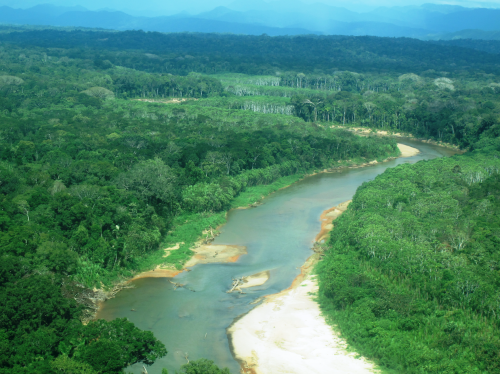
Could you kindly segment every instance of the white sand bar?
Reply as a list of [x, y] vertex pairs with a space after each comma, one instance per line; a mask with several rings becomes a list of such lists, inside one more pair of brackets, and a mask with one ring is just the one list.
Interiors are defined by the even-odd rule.
[[397, 145], [401, 153], [401, 156], [399, 157], [411, 157], [416, 155], [420, 153], [421, 152], [417, 149], [403, 144], [398, 143]]
[[228, 329], [236, 357], [242, 364], [242, 372], [260, 374], [277, 374], [281, 373], [296, 374], [366, 374], [376, 372], [374, 365], [363, 359], [355, 359], [356, 354], [347, 352], [345, 341], [339, 337], [326, 322], [311, 294], [317, 292], [317, 282], [310, 278], [304, 280], [298, 287], [284, 291], [271, 297], [240, 319]]

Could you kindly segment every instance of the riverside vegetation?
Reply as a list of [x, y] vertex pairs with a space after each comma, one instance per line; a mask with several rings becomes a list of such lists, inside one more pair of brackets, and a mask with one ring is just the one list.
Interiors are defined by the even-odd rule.
[[[376, 129], [402, 131], [475, 149], [474, 155], [396, 168], [371, 183], [384, 192], [359, 197], [373, 185], [362, 186], [349, 210], [332, 233], [331, 248], [321, 266], [321, 301], [353, 346], [391, 368], [409, 372], [476, 370], [494, 372], [498, 351], [495, 294], [497, 236], [495, 191], [499, 88], [496, 62], [485, 54], [472, 55], [460, 48], [448, 47], [445, 53], [428, 43], [378, 38], [311, 39], [317, 51], [333, 42], [339, 49], [339, 67], [348, 68], [349, 45], [358, 53], [348, 72], [329, 67], [320, 53], [308, 62], [308, 47], [300, 39], [285, 39], [300, 57], [295, 65], [284, 51], [273, 51], [274, 38], [129, 32], [117, 33], [82, 31], [20, 31], [13, 27], [0, 35], [0, 66], [0, 342], [0, 372], [43, 373], [117, 373], [137, 361], [147, 365], [167, 354], [164, 344], [126, 320], [85, 322], [100, 289], [110, 287], [117, 281], [162, 263], [181, 269], [201, 232], [224, 223], [226, 209], [249, 204], [315, 170], [341, 167], [398, 155], [395, 140], [373, 136], [359, 137], [330, 125], [363, 125]], [[369, 59], [361, 51], [371, 42], [393, 57], [399, 55], [404, 67], [391, 63], [388, 69], [381, 69], [385, 56]], [[228, 48], [237, 41], [248, 43], [262, 55], [252, 64]], [[207, 360], [189, 362], [184, 372], [223, 372]], [[416, 50], [430, 54], [420, 65], [410, 62]], [[163, 249], [179, 243], [179, 248], [164, 259]], [[438, 56], [450, 71], [442, 72], [432, 58]], [[384, 178], [400, 178], [390, 186], [383, 185]], [[189, 99], [179, 104], [169, 104], [172, 98]], [[374, 224], [363, 231], [358, 221]], [[112, 40], [103, 46], [99, 39]]]
[[[169, 105], [128, 100], [124, 97], [141, 97], [127, 81], [142, 79], [174, 85], [200, 95], [219, 95], [223, 88], [218, 80], [201, 76], [163, 77], [124, 68], [99, 70], [93, 60], [62, 61], [32, 50], [10, 46], [2, 50], [0, 131], [1, 135], [0, 191], [1, 195], [0, 226], [1, 269], [0, 370], [31, 373], [62, 372], [115, 373], [136, 362], [150, 364], [167, 353], [165, 347], [150, 332], [140, 331], [127, 320], [80, 322], [87, 314], [84, 309], [95, 297], [93, 288], [111, 286], [113, 282], [162, 261], [180, 268], [191, 254], [190, 247], [203, 230], [221, 223], [234, 198], [259, 198], [266, 188], [276, 189], [292, 182], [305, 172], [339, 165], [350, 160], [381, 159], [398, 154], [394, 140], [354, 136], [351, 132], [312, 125], [292, 116], [208, 107]], [[161, 250], [171, 242], [183, 242], [179, 249], [165, 259]], [[239, 194], [249, 188], [247, 196]], [[269, 187], [254, 187], [274, 183]]]
[[344, 337], [363, 355], [398, 373], [494, 373], [500, 370], [499, 350], [500, 304], [499, 282], [500, 208], [500, 147], [497, 139], [496, 146], [489, 150], [475, 151], [468, 154], [397, 167], [389, 170], [358, 189], [348, 210], [337, 220], [330, 239], [324, 260], [318, 266], [320, 285], [320, 303], [325, 313], [340, 329]]

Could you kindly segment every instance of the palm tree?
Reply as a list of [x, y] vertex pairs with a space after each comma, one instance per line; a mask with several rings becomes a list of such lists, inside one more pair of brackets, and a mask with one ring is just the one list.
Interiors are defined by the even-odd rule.
[[314, 107], [314, 114], [315, 118], [314, 120], [316, 123], [317, 119], [317, 109], [318, 105], [322, 103], [323, 102], [319, 99], [306, 99], [303, 103], [307, 105], [310, 105]]

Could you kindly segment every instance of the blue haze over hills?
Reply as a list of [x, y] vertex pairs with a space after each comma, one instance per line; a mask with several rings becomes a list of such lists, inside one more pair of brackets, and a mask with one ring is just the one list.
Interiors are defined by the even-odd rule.
[[[302, 34], [337, 35], [366, 35], [390, 37], [411, 37], [425, 39], [500, 39], [500, 9], [488, 8], [468, 8], [457, 5], [430, 4], [384, 7], [357, 6], [359, 11], [340, 6], [328, 5], [324, 3], [305, 3], [298, 0], [280, 0], [269, 2], [261, 0], [252, 1], [218, 2], [226, 5], [199, 12], [203, 7], [194, 6], [186, 8], [178, 14], [151, 16], [162, 11], [127, 10], [122, 3], [112, 0], [100, 2], [101, 5], [116, 6], [115, 10], [110, 7], [92, 10], [88, 8], [98, 4], [89, 0], [81, 2], [65, 1], [63, 6], [58, 3], [34, 5], [37, 1], [27, 0], [22, 1], [0, 0], [0, 24], [19, 24], [100, 28], [118, 30], [141, 29], [145, 31], [174, 32], [212, 32], [241, 34], [296, 35]], [[195, 0], [186, 0], [194, 4]]]

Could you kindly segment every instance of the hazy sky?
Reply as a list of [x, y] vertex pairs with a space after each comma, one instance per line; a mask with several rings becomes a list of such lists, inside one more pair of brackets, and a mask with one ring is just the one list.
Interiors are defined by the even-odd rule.
[[[80, 5], [92, 10], [105, 8], [105, 7], [119, 10], [150, 11], [158, 12], [164, 14], [173, 14], [184, 11], [194, 14], [213, 9], [218, 6], [230, 6], [236, 2], [247, 6], [254, 9], [259, 8], [259, 4], [265, 0], [167, 0], [144, 0], [140, 1], [134, 0], [0, 0], [0, 5], [6, 5], [18, 8], [25, 8], [40, 4], [46, 4], [63, 5], [67, 6]], [[353, 0], [349, 1], [337, 0], [300, 0], [304, 3], [315, 3], [319, 2], [334, 6], [342, 6], [352, 10], [363, 12], [379, 6], [394, 6], [417, 5], [428, 3], [447, 4], [460, 5], [470, 7], [489, 7], [500, 8], [500, 0], [444, 0], [440, 1], [424, 0]], [[286, 3], [284, 0], [267, 0], [268, 2], [279, 1]], [[295, 0], [288, 0], [288, 2]]]

